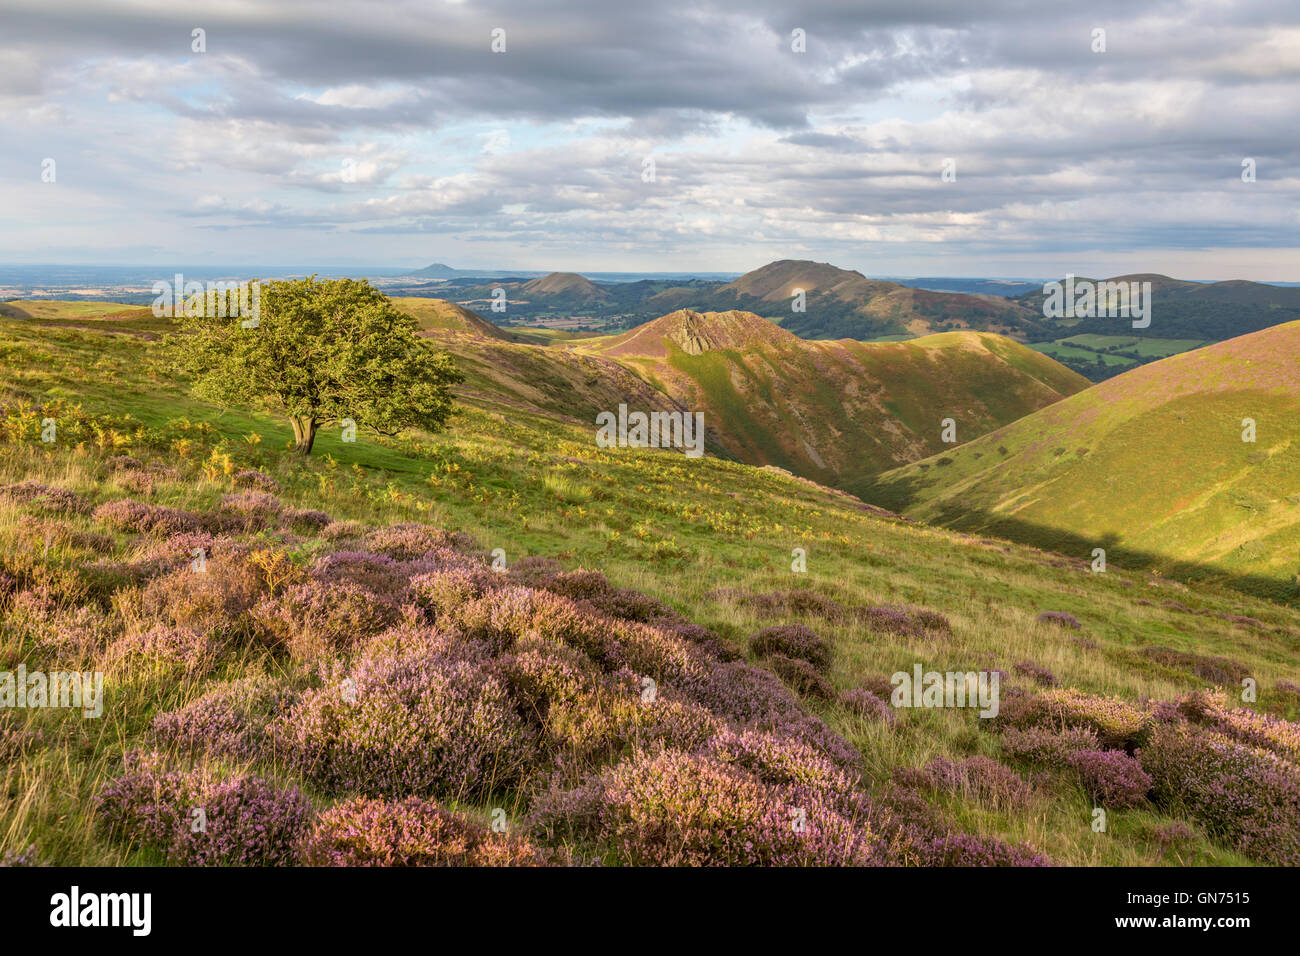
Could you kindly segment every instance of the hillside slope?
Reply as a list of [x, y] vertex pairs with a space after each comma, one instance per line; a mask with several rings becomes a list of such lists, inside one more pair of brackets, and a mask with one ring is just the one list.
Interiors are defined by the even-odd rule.
[[445, 331], [460, 332], [508, 342], [518, 341], [518, 337], [485, 319], [473, 311], [457, 303], [443, 299], [419, 297], [391, 297], [390, 301], [400, 310], [415, 319], [423, 331]]
[[1049, 358], [1003, 338], [978, 332], [945, 333], [906, 342], [807, 341], [748, 311], [702, 313], [683, 309], [619, 335], [580, 340], [569, 347], [578, 353], [598, 355], [624, 364], [684, 407], [702, 411], [732, 456], [751, 463], [776, 465], [826, 484], [854, 491], [872, 474], [941, 449], [942, 420], [954, 418], [959, 442], [996, 428], [1086, 387], [1086, 381]]
[[[949, 452], [945, 461], [930, 459], [885, 473], [870, 494], [870, 499], [931, 522], [1012, 536], [1082, 555], [1102, 545], [1147, 565], [1169, 568], [1185, 562], [1260, 578], [1260, 586], [1277, 596], [1294, 596], [1300, 539], [1300, 322], [1293, 322], [1175, 356], [1130, 371]], [[1244, 419], [1255, 421], [1256, 441], [1243, 441]]]

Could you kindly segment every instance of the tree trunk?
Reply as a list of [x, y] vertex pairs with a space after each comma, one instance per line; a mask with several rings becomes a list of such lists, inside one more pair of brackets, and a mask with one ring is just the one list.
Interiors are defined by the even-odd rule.
[[305, 457], [310, 455], [319, 425], [313, 417], [291, 417], [291, 424], [295, 441], [295, 449], [298, 454]]

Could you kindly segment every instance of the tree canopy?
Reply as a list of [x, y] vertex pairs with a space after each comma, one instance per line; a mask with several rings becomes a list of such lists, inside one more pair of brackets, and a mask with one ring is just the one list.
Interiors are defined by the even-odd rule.
[[358, 426], [389, 436], [411, 425], [434, 431], [442, 427], [454, 409], [450, 387], [462, 380], [450, 355], [419, 336], [418, 324], [367, 282], [348, 279], [320, 280], [314, 277], [261, 284], [259, 313], [252, 322], [247, 316], [213, 316], [211, 308], [194, 310], [210, 314], [183, 316], [181, 332], [169, 340], [180, 364], [195, 377], [194, 391], [199, 397], [225, 405], [260, 405], [288, 416], [299, 454], [310, 455], [318, 428], [351, 420]]

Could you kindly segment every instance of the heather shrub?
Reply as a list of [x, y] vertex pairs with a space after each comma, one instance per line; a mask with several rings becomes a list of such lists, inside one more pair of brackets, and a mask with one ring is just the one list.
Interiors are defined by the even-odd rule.
[[1217, 685], [1240, 684], [1241, 680], [1249, 675], [1250, 671], [1245, 665], [1224, 657], [1209, 657], [1162, 646], [1151, 646], [1142, 649], [1141, 654], [1148, 658], [1170, 666], [1191, 671], [1196, 676]]
[[267, 594], [267, 588], [257, 568], [241, 555], [219, 554], [205, 560], [203, 572], [197, 571], [187, 564], [149, 582], [144, 589], [141, 599], [141, 607], [146, 614], [181, 627], [191, 626], [201, 629], [220, 628], [237, 629], [241, 618]]
[[1153, 780], [1152, 799], [1162, 808], [1192, 816], [1208, 833], [1260, 861], [1280, 865], [1300, 865], [1300, 771], [1295, 764], [1274, 753], [1229, 739], [1209, 729], [1181, 723], [1164, 723], [1156, 725], [1147, 744], [1137, 753], [1142, 766]]
[[575, 699], [595, 691], [601, 684], [601, 674], [587, 656], [574, 649], [534, 637], [520, 640], [512, 650], [492, 663], [492, 670], [503, 679], [525, 718], [540, 726], [545, 723], [552, 703]]
[[786, 685], [799, 694], [823, 700], [835, 700], [835, 691], [833, 685], [811, 664], [804, 660], [791, 658], [781, 654], [772, 653], [768, 656], [767, 663]]
[[34, 867], [40, 866], [38, 849], [34, 843], [21, 850], [12, 849], [0, 854], [0, 868]]
[[424, 641], [383, 639], [364, 652], [346, 680], [306, 692], [273, 726], [277, 744], [299, 771], [328, 789], [391, 797], [414, 795], [469, 799], [515, 783], [536, 759], [535, 737], [519, 714], [503, 680], [492, 672], [484, 652], [455, 638], [430, 632]]
[[1047, 687], [1055, 687], [1060, 683], [1051, 670], [1030, 660], [1014, 663], [1013, 668], [1017, 673], [1030, 678], [1040, 685]]
[[1152, 837], [1160, 845], [1162, 857], [1171, 850], [1177, 849], [1191, 842], [1195, 835], [1193, 829], [1187, 824], [1181, 821], [1173, 821], [1157, 825], [1152, 832]]
[[112, 471], [131, 471], [140, 470], [145, 467], [142, 461], [132, 456], [123, 454], [110, 456], [105, 459], [104, 463], [107, 468]]
[[724, 642], [716, 633], [705, 627], [675, 615], [660, 615], [652, 618], [647, 622], [650, 626], [686, 640], [709, 656], [721, 661], [740, 660], [740, 653]]
[[361, 521], [349, 520], [337, 520], [325, 525], [321, 531], [321, 537], [330, 541], [336, 541], [353, 538], [359, 538], [366, 533], [367, 528]]
[[192, 752], [200, 751], [240, 759], [252, 759], [266, 755], [271, 744], [270, 723], [293, 699], [293, 692], [284, 684], [268, 676], [252, 676], [210, 686], [203, 695], [177, 709], [154, 716], [150, 730], [159, 741]]
[[1081, 752], [1101, 750], [1096, 731], [1083, 727], [1071, 727], [1060, 730], [1045, 726], [1034, 726], [1022, 730], [1011, 727], [1004, 728], [1001, 735], [1001, 742], [1004, 753], [1009, 757], [1058, 769], [1068, 767], [1070, 758]]
[[331, 524], [332, 520], [329, 515], [322, 511], [310, 509], [286, 508], [280, 515], [281, 525], [305, 534], [320, 534], [324, 528]]
[[203, 516], [177, 509], [137, 502], [127, 498], [103, 504], [95, 508], [92, 517], [100, 523], [123, 532], [162, 535], [170, 535], [215, 530], [213, 522]]
[[374, 529], [363, 535], [362, 540], [365, 547], [370, 551], [385, 555], [396, 560], [407, 561], [420, 558], [430, 553], [458, 547], [468, 546], [469, 542], [467, 537], [457, 532], [450, 532], [418, 524], [403, 524]]
[[548, 865], [557, 854], [548, 853], [519, 838], [491, 832], [487, 827], [447, 810], [433, 802], [415, 796], [390, 803], [361, 797], [339, 804], [321, 814], [304, 848], [304, 863], [316, 866], [452, 866], [463, 867]]
[[951, 624], [945, 616], [937, 612], [922, 608], [884, 605], [885, 606], [854, 608], [854, 617], [875, 631], [896, 636], [916, 638], [951, 634]]
[[344, 581], [328, 584], [312, 580], [291, 587], [278, 597], [266, 597], [251, 610], [250, 616], [261, 639], [273, 647], [287, 649], [294, 658], [308, 660], [353, 649], [399, 620], [399, 608], [392, 602], [361, 586]]
[[1052, 865], [1051, 860], [1027, 844], [1008, 844], [995, 838], [948, 831], [925, 842], [920, 847], [921, 865], [928, 866], [961, 867], [1039, 867]]
[[499, 576], [484, 568], [461, 566], [415, 575], [409, 580], [409, 588], [413, 600], [428, 616], [431, 623], [441, 623], [463, 607], [501, 587]]
[[254, 490], [271, 493], [278, 493], [281, 487], [279, 482], [270, 476], [260, 471], [251, 469], [247, 469], [236, 472], [232, 477], [232, 484], [237, 488]]
[[121, 623], [116, 617], [93, 605], [69, 605], [58, 601], [52, 588], [43, 585], [18, 592], [12, 598], [5, 622], [8, 627], [32, 641], [41, 652], [61, 662], [90, 660], [97, 657], [121, 633]]
[[1067, 764], [1079, 774], [1084, 788], [1096, 804], [1114, 808], [1134, 807], [1144, 802], [1152, 786], [1152, 779], [1142, 768], [1138, 761], [1123, 751], [1080, 750], [1066, 757]]
[[1120, 747], [1137, 743], [1150, 725], [1150, 716], [1135, 706], [1117, 698], [1089, 695], [1072, 688], [1046, 690], [1036, 695], [1004, 701], [997, 720], [999, 726], [1020, 729], [1043, 727], [1059, 729], [1081, 728], [1094, 731], [1103, 747]]
[[67, 489], [48, 486], [31, 480], [0, 486], [0, 499], [36, 506], [46, 511], [67, 514], [84, 514], [90, 511], [90, 503], [84, 496]]
[[1081, 626], [1077, 619], [1070, 614], [1065, 612], [1053, 611], [1044, 611], [1037, 616], [1036, 620], [1041, 623], [1047, 623], [1071, 629], [1079, 629]]
[[409, 589], [409, 575], [402, 564], [385, 555], [354, 551], [339, 551], [322, 555], [315, 560], [309, 571], [310, 578], [328, 587], [342, 583], [350, 583], [395, 600], [406, 595]]
[[631, 865], [677, 866], [794, 865], [852, 865], [876, 862], [873, 837], [867, 825], [838, 813], [818, 790], [767, 785], [738, 766], [702, 755], [668, 750], [637, 754], [587, 781], [577, 790], [544, 794], [536, 806], [537, 827], [550, 833], [573, 836], [600, 851], [611, 861]]
[[749, 638], [749, 649], [759, 658], [781, 655], [806, 662], [819, 672], [825, 673], [829, 671], [831, 663], [831, 648], [829, 644], [817, 636], [806, 626], [799, 624], [792, 624], [765, 628]]
[[893, 725], [897, 718], [892, 707], [870, 690], [860, 687], [844, 691], [839, 696], [839, 703], [846, 709], [859, 716]]
[[263, 528], [282, 512], [283, 506], [276, 496], [260, 491], [246, 491], [222, 496], [220, 510], [236, 517], [245, 530], [257, 530]]
[[843, 812], [854, 812], [863, 806], [857, 796], [858, 774], [848, 772], [830, 760], [815, 747], [768, 732], [722, 729], [709, 739], [705, 752], [708, 756], [730, 766], [742, 769], [764, 784], [806, 788], [820, 792]]
[[1218, 691], [1197, 691], [1158, 706], [1157, 715], [1167, 720], [1184, 720], [1210, 728], [1231, 739], [1274, 752], [1293, 761], [1300, 760], [1300, 724], [1250, 710], [1229, 708], [1226, 695]]
[[[104, 829], [115, 839], [159, 852], [170, 865], [201, 866], [253, 866], [292, 865], [298, 861], [299, 846], [311, 817], [311, 807], [296, 787], [282, 789], [256, 776], [238, 775], [225, 780], [213, 777], [202, 770], [168, 770], [158, 754], [128, 755], [125, 774], [104, 787], [97, 796], [97, 814]], [[194, 810], [202, 810], [203, 818], [196, 818]]]

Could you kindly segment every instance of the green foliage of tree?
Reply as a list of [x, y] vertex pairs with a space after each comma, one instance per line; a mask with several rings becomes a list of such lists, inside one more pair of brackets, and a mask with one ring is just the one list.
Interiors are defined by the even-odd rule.
[[180, 365], [194, 376], [196, 396], [225, 405], [259, 405], [289, 417], [299, 454], [310, 455], [318, 428], [351, 419], [359, 426], [387, 436], [413, 426], [435, 431], [443, 426], [454, 408], [450, 387], [463, 380], [450, 355], [420, 337], [417, 322], [394, 307], [387, 298], [367, 282], [348, 279], [319, 280], [315, 277], [261, 284], [260, 312], [254, 328], [245, 316], [185, 315], [180, 334], [169, 337], [169, 344]]

